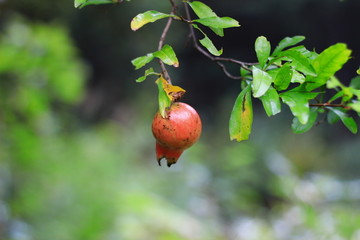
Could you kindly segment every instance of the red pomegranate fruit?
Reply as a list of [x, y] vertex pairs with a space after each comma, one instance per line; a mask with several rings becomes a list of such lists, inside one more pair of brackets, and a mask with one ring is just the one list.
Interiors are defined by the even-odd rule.
[[164, 119], [158, 111], [155, 115], [152, 124], [152, 131], [156, 141], [156, 155], [159, 165], [161, 165], [160, 161], [164, 158], [167, 160], [167, 166], [169, 167], [176, 162], [185, 149], [186, 149], [193, 145], [199, 138], [201, 134], [202, 126], [201, 120], [197, 112], [190, 105], [180, 102], [174, 102], [167, 111], [167, 117]]

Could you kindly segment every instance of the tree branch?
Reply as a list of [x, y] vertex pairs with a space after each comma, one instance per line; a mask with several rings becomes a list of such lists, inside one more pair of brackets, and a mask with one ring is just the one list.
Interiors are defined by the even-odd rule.
[[[158, 50], [160, 50], [163, 48], [165, 40], [171, 25], [173, 21], [173, 19], [174, 18], [170, 17], [167, 22], [164, 28], [160, 38], [158, 46]], [[164, 63], [160, 60], [159, 59], [159, 63], [162, 70], [162, 73], [166, 81], [167, 80], [171, 85], [171, 79], [166, 68]], [[171, 4], [172, 8], [170, 14], [173, 15], [176, 13], [177, 6], [174, 1], [175, 0], [169, 0]]]

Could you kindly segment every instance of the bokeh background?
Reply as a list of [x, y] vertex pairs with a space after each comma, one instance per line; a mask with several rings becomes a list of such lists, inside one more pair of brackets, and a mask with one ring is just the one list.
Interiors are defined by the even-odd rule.
[[[136, 14], [151, 9], [169, 12], [169, 2], [138, 0], [115, 5], [90, 6], [80, 10], [74, 8], [72, 0], [43, 1], [39, 0], [1, 0], [0, 5], [0, 239], [9, 240], [221, 240], [360, 240], [360, 173], [359, 136], [350, 134], [341, 123], [331, 125], [323, 122], [306, 134], [296, 135], [290, 131], [292, 116], [285, 105], [281, 114], [268, 118], [259, 103], [255, 102], [254, 126], [250, 140], [239, 143], [230, 142], [228, 134], [228, 119], [240, 86], [238, 81], [228, 79], [216, 65], [194, 50], [189, 42], [187, 25], [175, 22], [166, 41], [174, 47], [180, 61], [179, 69], [169, 69], [174, 83], [185, 88], [187, 92], [183, 100], [196, 107], [203, 120], [203, 135], [197, 144], [185, 152], [177, 164], [170, 168], [157, 166], [150, 125], [157, 106], [157, 89], [152, 78], [140, 84], [134, 82], [143, 72], [134, 70], [130, 62], [134, 58], [156, 50], [159, 37], [166, 21], [160, 21], [135, 32], [130, 31], [129, 23]], [[358, 31], [360, 0], [209, 0], [205, 2], [221, 16], [230, 16], [240, 21], [241, 28], [226, 30], [224, 39], [212, 36], [217, 46], [224, 48], [224, 56], [250, 62], [255, 61], [254, 42], [257, 36], [265, 35], [273, 45], [286, 36], [306, 35], [305, 46], [319, 52], [332, 44], [344, 41], [353, 52], [352, 58], [338, 75], [345, 84], [353, 77], [360, 64], [360, 38]], [[234, 75], [239, 71], [238, 67], [228, 65]]]

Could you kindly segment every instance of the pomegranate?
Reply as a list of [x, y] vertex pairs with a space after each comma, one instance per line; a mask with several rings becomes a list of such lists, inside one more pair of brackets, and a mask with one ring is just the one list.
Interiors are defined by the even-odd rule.
[[167, 117], [163, 118], [159, 112], [155, 114], [152, 125], [152, 131], [156, 141], [156, 155], [159, 165], [162, 158], [166, 158], [168, 167], [177, 162], [178, 159], [185, 149], [186, 149], [193, 145], [200, 137], [202, 126], [200, 118], [197, 112], [190, 105], [180, 102], [174, 102], [167, 111]]

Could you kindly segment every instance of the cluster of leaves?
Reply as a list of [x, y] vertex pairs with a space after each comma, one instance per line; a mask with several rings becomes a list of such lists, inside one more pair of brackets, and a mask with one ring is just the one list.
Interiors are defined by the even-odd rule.
[[[189, 20], [185, 20], [183, 17], [172, 14], [167, 14], [152, 10], [139, 14], [131, 20], [131, 29], [135, 31], [137, 30], [146, 24], [154, 22], [160, 19], [167, 18], [171, 17], [177, 20], [184, 21], [192, 25], [196, 29], [200, 31], [203, 34], [204, 38], [198, 41], [211, 53], [216, 56], [220, 56], [222, 53], [222, 49], [218, 50], [210, 39], [201, 28], [198, 24], [208, 27], [215, 33], [219, 36], [224, 37], [224, 29], [234, 27], [240, 27], [238, 21], [229, 17], [218, 17], [211, 8], [201, 2], [197, 1], [191, 2], [186, 2], [193, 10], [198, 17], [198, 19]], [[153, 57], [157, 57], [161, 59], [164, 63], [177, 67], [179, 64], [175, 54], [172, 49], [169, 45], [165, 45], [167, 53], [162, 56], [159, 56], [159, 51], [152, 53], [146, 55], [138, 58], [132, 61], [133, 65], [138, 69], [142, 67], [153, 59]], [[160, 52], [164, 54], [164, 48]], [[141, 80], [145, 80], [142, 77]]]
[[[357, 133], [357, 125], [353, 117], [348, 116], [348, 111], [353, 110], [360, 114], [360, 77], [354, 77], [349, 87], [344, 86], [334, 75], [349, 60], [351, 52], [344, 43], [340, 43], [330, 46], [319, 54], [314, 51], [310, 51], [303, 46], [296, 45], [304, 40], [304, 36], [287, 37], [282, 40], [272, 52], [270, 42], [262, 35], [255, 40], [255, 49], [258, 60], [258, 64], [252, 66], [251, 71], [241, 69], [243, 89], [237, 98], [230, 119], [230, 138], [239, 141], [248, 139], [253, 119], [252, 98], [259, 98], [268, 116], [276, 115], [281, 112], [282, 103], [287, 104], [294, 116], [292, 130], [296, 133], [304, 133], [313, 127], [317, 122], [318, 114], [326, 114], [326, 119], [331, 124], [341, 120], [352, 133]], [[335, 90], [335, 94], [328, 98], [329, 90]]]
[[[199, 24], [205, 27], [209, 27], [214, 33], [221, 37], [224, 36], [224, 29], [234, 27], [240, 26], [237, 20], [227, 17], [218, 17], [211, 8], [199, 1], [195, 1], [191, 2], [187, 1], [186, 4], [188, 4], [197, 16], [199, 18], [190, 20], [174, 14], [168, 14], [152, 10], [141, 13], [134, 17], [131, 22], [131, 28], [134, 32], [147, 24], [152, 23], [160, 19], [169, 18], [185, 22], [201, 32], [204, 37], [203, 39], [199, 40], [200, 44], [206, 48], [209, 52], [215, 56], [220, 56], [222, 53], [222, 49], [218, 50], [210, 39], [201, 28], [198, 24]], [[156, 81], [159, 91], [159, 110], [162, 116], [166, 118], [166, 109], [170, 106], [172, 102], [178, 99], [174, 94], [178, 95], [182, 95], [185, 91], [177, 86], [174, 86], [169, 83], [165, 83], [162, 74], [154, 71], [153, 68], [145, 69], [145, 74], [137, 79], [136, 82], [141, 82], [151, 75], [155, 75], [159, 77]], [[150, 62], [155, 58], [157, 58], [165, 64], [175, 67], [179, 67], [179, 62], [173, 49], [170, 45], [165, 44], [162, 48], [157, 51], [144, 55], [132, 60], [132, 63], [135, 67], [135, 69], [140, 69]]]
[[[306, 49], [303, 45], [298, 45], [306, 38], [302, 36], [288, 37], [284, 38], [272, 51], [270, 42], [263, 36], [259, 36], [255, 42], [255, 51], [258, 59], [257, 63], [252, 64], [239, 61], [232, 61], [241, 64], [240, 75], [242, 89], [236, 100], [230, 117], [229, 128], [231, 140], [241, 141], [248, 139], [251, 132], [253, 119], [253, 111], [252, 102], [254, 97], [260, 99], [268, 116], [276, 115], [281, 112], [282, 103], [288, 105], [294, 117], [292, 128], [295, 133], [304, 133], [317, 123], [319, 114], [325, 114], [327, 121], [331, 124], [341, 120], [352, 133], [357, 133], [357, 125], [353, 117], [348, 116], [348, 111], [353, 110], [360, 114], [360, 76], [353, 78], [349, 87], [345, 86], [334, 76], [350, 58], [351, 52], [344, 43], [339, 43], [331, 46], [320, 53]], [[218, 57], [223, 53], [223, 49], [218, 49], [202, 28], [208, 28], [220, 37], [224, 36], [224, 29], [241, 26], [235, 19], [228, 17], [220, 17], [207, 5], [199, 1], [184, 1], [185, 5], [193, 10], [197, 18], [192, 20], [187, 13], [187, 19], [175, 14], [174, 2], [170, 1], [173, 6], [173, 11], [169, 14], [153, 10], [146, 11], [135, 16], [131, 22], [131, 28], [134, 32], [147, 24], [166, 18], [184, 22], [200, 32], [203, 38], [197, 41], [210, 53], [212, 60], [220, 61]], [[135, 81], [140, 82], [146, 80], [148, 76], [154, 75], [158, 77], [156, 81], [159, 89], [159, 109], [163, 116], [166, 117], [166, 110], [177, 97], [186, 91], [179, 87], [171, 85], [171, 81], [163, 76], [165, 69], [160, 73], [149, 67], [144, 74]], [[162, 63], [176, 67], [180, 65], [173, 48], [168, 44], [163, 45], [161, 38], [158, 50], [136, 58], [132, 62], [136, 69], [140, 69], [156, 58]], [[108, 0], [97, 1], [87, 0], [75, 0], [75, 6], [81, 7], [87, 5], [120, 1]], [[324, 101], [328, 96], [330, 90], [334, 90], [335, 94]]]

